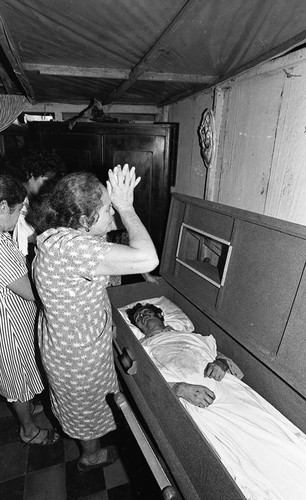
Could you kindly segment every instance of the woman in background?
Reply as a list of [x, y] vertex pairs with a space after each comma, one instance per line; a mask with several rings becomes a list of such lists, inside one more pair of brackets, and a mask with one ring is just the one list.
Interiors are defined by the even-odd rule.
[[[80, 440], [81, 456], [78, 462], [78, 471], [85, 472], [112, 462], [119, 456], [113, 446], [100, 448], [99, 438], [115, 428], [114, 419], [106, 398], [118, 390], [112, 351], [112, 319], [110, 303], [106, 291], [110, 275], [118, 275], [149, 272], [159, 264], [152, 240], [135, 212], [133, 205], [133, 192], [140, 179], [136, 179], [134, 166], [130, 170], [127, 163], [122, 169], [119, 165], [110, 171], [106, 189], [93, 173], [77, 172], [68, 175], [58, 182], [34, 215], [36, 231], [39, 235], [37, 239], [37, 253], [33, 263], [34, 280], [43, 306], [39, 321], [39, 342], [43, 363], [49, 382], [52, 408], [64, 431], [71, 437]], [[106, 241], [106, 234], [115, 227], [113, 219], [114, 211], [113, 207], [117, 210], [128, 233], [129, 245], [114, 244]]]
[[16, 225], [26, 194], [25, 188], [13, 177], [0, 175], [0, 392], [12, 406], [17, 416], [20, 425], [19, 438], [24, 444], [36, 444], [43, 445], [52, 444], [60, 437], [53, 430], [41, 429], [33, 422], [32, 415], [33, 406], [32, 400], [35, 395], [41, 393], [44, 388], [35, 360], [34, 341], [34, 328], [36, 312], [36, 307], [25, 258], [12, 240], [10, 233]]
[[30, 264], [34, 256], [34, 250], [36, 238], [35, 232], [31, 224], [26, 219], [30, 207], [37, 196], [45, 190], [49, 191], [52, 183], [65, 175], [66, 171], [64, 163], [60, 157], [53, 153], [32, 149], [25, 151], [12, 162], [3, 160], [0, 169], [2, 174], [8, 174], [19, 180], [26, 189], [26, 196], [16, 225], [13, 232], [13, 240], [17, 242], [17, 245], [21, 252], [28, 258]]

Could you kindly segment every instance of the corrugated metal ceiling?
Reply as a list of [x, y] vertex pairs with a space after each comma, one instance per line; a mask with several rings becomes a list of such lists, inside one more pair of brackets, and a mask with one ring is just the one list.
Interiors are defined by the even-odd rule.
[[33, 102], [85, 103], [95, 97], [104, 104], [111, 103], [164, 105], [209, 87], [265, 60], [270, 59], [304, 43], [306, 39], [306, 0], [83, 0], [0, 0], [0, 13], [2, 18], [1, 57], [0, 76], [2, 80], [2, 93], [24, 93]]

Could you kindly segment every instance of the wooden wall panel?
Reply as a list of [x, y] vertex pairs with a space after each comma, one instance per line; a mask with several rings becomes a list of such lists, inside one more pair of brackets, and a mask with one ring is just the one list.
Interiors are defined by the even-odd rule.
[[300, 391], [306, 394], [306, 375], [305, 368], [306, 342], [306, 331], [305, 327], [306, 323], [306, 309], [305, 305], [306, 301], [306, 274], [304, 269], [303, 276], [300, 285], [284, 335], [277, 354], [278, 361], [283, 364], [286, 370], [295, 381], [299, 380], [300, 386]]
[[169, 122], [179, 122], [179, 139], [177, 163], [177, 171], [175, 191], [198, 197], [202, 199], [204, 198], [207, 171], [201, 157], [197, 131], [200, 124], [202, 114], [205, 108], [212, 108], [213, 103], [212, 98], [213, 94], [211, 90], [209, 93], [202, 93], [195, 97], [191, 97], [169, 107]]
[[181, 103], [179, 107], [178, 106], [173, 114], [173, 121], [180, 123], [179, 140], [179, 148], [177, 158], [177, 174], [175, 190], [179, 192], [187, 194], [190, 190], [189, 185], [192, 168], [192, 143], [194, 136], [194, 126], [193, 113], [194, 111], [193, 100], [186, 100]]
[[193, 119], [194, 120], [193, 127], [192, 140], [191, 142], [192, 152], [190, 174], [189, 190], [192, 195], [204, 199], [206, 181], [207, 171], [201, 156], [198, 134], [198, 130], [204, 109], [208, 108], [212, 109], [212, 103], [211, 94], [201, 94], [193, 99], [194, 106]]
[[306, 225], [306, 130], [305, 126], [306, 106], [305, 82], [306, 76], [306, 60], [304, 59], [294, 65], [288, 65], [283, 68], [284, 88], [276, 135], [272, 166], [265, 210], [265, 214]]
[[216, 163], [209, 171], [206, 193], [206, 199], [252, 211], [262, 214], [301, 224], [306, 224], [306, 169], [305, 124], [306, 102], [305, 86], [306, 68], [306, 48], [270, 61], [248, 71], [238, 77], [223, 83], [216, 88], [214, 109], [216, 120], [218, 151]]
[[201, 307], [203, 306], [203, 303], [210, 306], [215, 307], [217, 300], [219, 292], [219, 288], [192, 271], [178, 263], [177, 263], [175, 267], [174, 274], [174, 278], [184, 287], [184, 291], [189, 298], [193, 301], [193, 303]]
[[222, 239], [230, 242], [233, 226], [233, 218], [224, 214], [220, 214], [210, 210], [206, 210], [199, 206], [192, 205], [187, 208], [184, 222], [189, 225], [201, 230], [211, 235]]
[[223, 120], [221, 132], [219, 153], [217, 163], [217, 178], [219, 175], [219, 182], [213, 200], [225, 204], [257, 212], [264, 213], [274, 147], [275, 133], [279, 116], [280, 98], [283, 88], [283, 82], [275, 73], [242, 81], [231, 87], [224, 90]]
[[233, 249], [221, 303], [219, 311], [235, 329], [235, 338], [247, 343], [255, 345], [258, 350], [272, 355], [276, 354], [283, 335], [304, 267], [306, 258], [306, 249], [304, 240], [290, 236], [272, 229], [255, 225], [245, 221], [236, 221], [232, 242]]

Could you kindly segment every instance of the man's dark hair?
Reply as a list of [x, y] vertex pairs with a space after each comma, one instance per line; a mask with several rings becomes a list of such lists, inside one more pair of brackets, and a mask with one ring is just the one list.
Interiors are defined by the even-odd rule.
[[14, 160], [2, 159], [0, 168], [2, 174], [11, 175], [16, 178], [21, 182], [26, 183], [32, 176], [36, 179], [37, 177], [51, 175], [61, 179], [66, 173], [66, 168], [64, 162], [57, 154], [45, 151], [32, 149], [24, 151], [15, 158]]
[[134, 319], [135, 313], [141, 309], [142, 309], [146, 308], [151, 310], [158, 315], [160, 315], [162, 320], [164, 320], [163, 311], [158, 307], [153, 304], [149, 303], [141, 304], [143, 303], [137, 303], [136, 305], [131, 308], [126, 310], [127, 315], [131, 323], [135, 326], [137, 326], [137, 325]]

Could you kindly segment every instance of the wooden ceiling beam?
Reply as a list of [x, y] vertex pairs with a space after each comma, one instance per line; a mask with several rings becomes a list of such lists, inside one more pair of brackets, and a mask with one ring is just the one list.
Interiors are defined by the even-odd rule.
[[194, 10], [200, 6], [202, 0], [188, 0], [185, 4], [155, 43], [132, 70], [129, 75], [129, 79], [124, 81], [115, 89], [114, 89], [104, 101], [103, 104], [111, 103], [112, 101], [122, 95], [127, 89], [131, 87], [140, 76], [142, 74], [151, 67], [153, 62], [159, 58], [161, 54], [165, 51], [171, 40], [173, 33], [177, 31], [184, 23], [188, 21], [188, 17], [194, 18]]
[[24, 63], [23, 66], [24, 70], [31, 72], [36, 72], [42, 75], [66, 76], [71, 77], [97, 78], [114, 79], [128, 79], [131, 70], [118, 69], [114, 68], [96, 68], [73, 66], [48, 65], [42, 64]]
[[[122, 80], [129, 79], [130, 71], [128, 70], [112, 68], [102, 68], [74, 67], [54, 65], [32, 64], [23, 64], [23, 69], [27, 71], [37, 72], [42, 75], [66, 76], [71, 77], [96, 78], [107, 79], [120, 79]], [[218, 79], [218, 76], [207, 75], [185, 74], [151, 72], [146, 71], [139, 76], [138, 80], [179, 82], [196, 83], [212, 83]]]
[[188, 74], [166, 73], [161, 73], [145, 71], [137, 80], [164, 81], [175, 82], [198, 83], [212, 83], [219, 79], [217, 75], [206, 75]]

